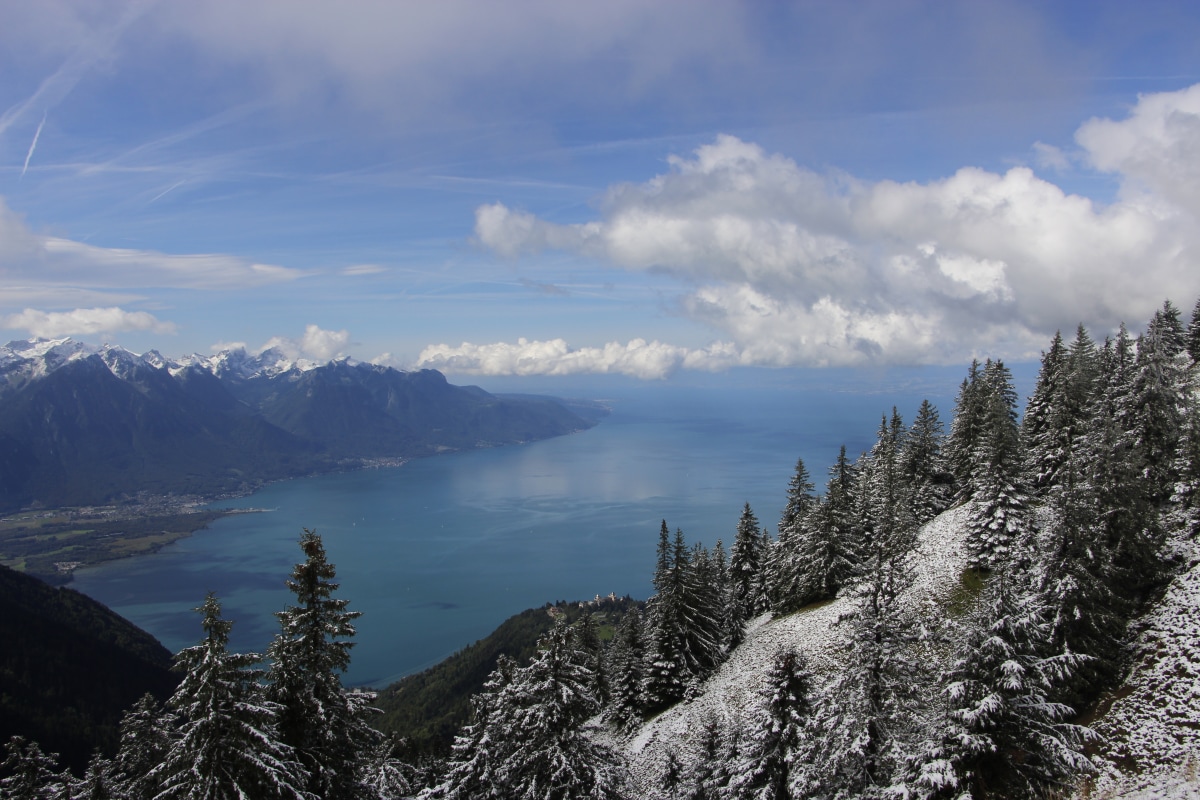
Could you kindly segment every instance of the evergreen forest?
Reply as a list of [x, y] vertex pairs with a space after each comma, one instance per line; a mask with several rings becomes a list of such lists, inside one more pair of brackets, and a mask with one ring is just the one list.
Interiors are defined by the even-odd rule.
[[[306, 530], [299, 541], [303, 556], [287, 582], [296, 602], [277, 614], [280, 631], [264, 654], [230, 652], [219, 598], [209, 595], [198, 609], [202, 636], [174, 658], [182, 681], [165, 704], [146, 696], [124, 714], [115, 752], [98, 752], [81, 775], [66, 772], [34, 742], [16, 736], [8, 742], [0, 786], [4, 798], [279, 798], [385, 800], [712, 798], [848, 800], [852, 798], [1024, 798], [1086, 796], [1105, 742], [1089, 721], [1109, 704], [1134, 663], [1137, 622], [1177, 576], [1194, 567], [1200, 506], [1200, 301], [1188, 321], [1167, 301], [1136, 338], [1123, 327], [1098, 342], [1083, 326], [1048, 343], [1032, 395], [1022, 409], [1009, 369], [997, 358], [970, 364], [948, 425], [927, 401], [908, 423], [894, 410], [881, 416], [873, 447], [859, 455], [842, 452], [820, 480], [798, 460], [774, 531], [746, 504], [728, 545], [691, 543], [665, 520], [658, 529], [653, 595], [643, 607], [630, 606], [604, 635], [593, 613], [557, 613], [532, 653], [489, 654], [490, 674], [448, 752], [435, 756], [381, 730], [375, 694], [341, 685], [353, 644], [354, 620], [317, 534]], [[648, 725], [699, 698], [745, 644], [772, 620], [816, 614], [838, 602], [837, 645], [825, 653], [781, 641], [763, 674], [732, 676], [753, 683], [751, 715], [713, 715], [687, 738]], [[923, 530], [949, 519], [967, 554], [947, 600], [935, 613], [911, 600], [921, 578], [918, 545]], [[631, 753], [658, 752], [653, 769]]]

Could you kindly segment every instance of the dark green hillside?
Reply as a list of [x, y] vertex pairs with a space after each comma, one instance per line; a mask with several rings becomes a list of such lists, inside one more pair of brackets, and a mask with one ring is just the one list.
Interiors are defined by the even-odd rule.
[[51, 587], [34, 578], [0, 566], [0, 667], [0, 742], [18, 734], [39, 742], [48, 751], [61, 753], [63, 763], [80, 772], [97, 746], [111, 753], [117, 744], [117, 728], [123, 713], [147, 691], [164, 700], [173, 690], [179, 678], [170, 671], [171, 654], [154, 638], [95, 601], [73, 590]]
[[448, 752], [456, 732], [470, 720], [470, 696], [480, 692], [502, 653], [523, 665], [533, 657], [539, 639], [552, 629], [556, 616], [563, 614], [569, 622], [575, 622], [589, 611], [596, 614], [603, 639], [611, 635], [611, 630], [627, 611], [643, 604], [628, 598], [601, 600], [599, 604], [560, 603], [522, 612], [506, 620], [492, 633], [427, 670], [404, 678], [381, 691], [375, 705], [385, 712], [373, 721], [377, 728], [405, 737], [414, 751], [439, 754]]

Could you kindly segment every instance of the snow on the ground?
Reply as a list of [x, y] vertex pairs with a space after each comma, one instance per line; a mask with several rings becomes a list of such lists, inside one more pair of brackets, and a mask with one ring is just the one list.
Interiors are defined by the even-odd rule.
[[[1104, 738], [1101, 755], [1096, 760], [1102, 771], [1097, 781], [1098, 789], [1113, 791], [1131, 785], [1130, 780], [1146, 780], [1155, 775], [1188, 794], [1119, 794], [1123, 797], [1200, 797], [1200, 784], [1196, 774], [1200, 766], [1200, 563], [1175, 578], [1160, 602], [1141, 620], [1134, 665], [1116, 700], [1093, 726]], [[1113, 794], [1094, 794], [1098, 797], [1118, 796]]]
[[[674, 707], [648, 722], [628, 740], [618, 744], [628, 762], [634, 781], [648, 793], [658, 787], [668, 752], [673, 752], [687, 775], [698, 763], [706, 723], [715, 719], [723, 731], [750, 729], [763, 706], [767, 680], [775, 655], [781, 648], [792, 647], [803, 654], [814, 674], [827, 674], [837, 667], [837, 655], [844, 650], [845, 627], [834, 624], [852, 608], [849, 599], [840, 599], [774, 620], [769, 613], [753, 621], [743, 642], [717, 672], [703, 684], [697, 696]], [[966, 507], [959, 507], [943, 514], [922, 528], [912, 563], [916, 575], [907, 600], [918, 608], [941, 604], [958, 585], [966, 560], [964, 536]]]

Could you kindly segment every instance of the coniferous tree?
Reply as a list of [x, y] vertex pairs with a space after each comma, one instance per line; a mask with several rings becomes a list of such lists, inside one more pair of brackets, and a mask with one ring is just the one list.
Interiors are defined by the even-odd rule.
[[681, 637], [685, 665], [694, 686], [710, 674], [723, 661], [725, 657], [722, 613], [723, 591], [718, 582], [718, 569], [706, 548], [697, 542], [681, 573], [682, 585], [681, 619], [683, 626]]
[[1017, 423], [1016, 394], [1010, 373], [1001, 361], [988, 360], [978, 379], [977, 399], [980, 409], [979, 427], [972, 457], [972, 504], [969, 526], [970, 565], [991, 570], [1005, 563], [1014, 544], [1031, 525], [1029, 501], [1024, 474], [1024, 457]]
[[1116, 570], [1108, 540], [1098, 522], [1101, 503], [1086, 475], [1086, 465], [1073, 456], [1061, 467], [1059, 487], [1051, 498], [1046, 529], [1039, 538], [1039, 548], [1043, 553], [1033, 568], [1039, 602], [1043, 604], [1049, 626], [1048, 645], [1051, 652], [1070, 652], [1084, 657], [1072, 673], [1057, 686], [1050, 697], [1081, 708], [1115, 679], [1122, 664], [1122, 641], [1129, 610], [1112, 588], [1117, 583]]
[[767, 592], [770, 609], [776, 613], [787, 613], [804, 605], [809, 591], [806, 579], [809, 566], [801, 561], [800, 552], [810, 534], [805, 528], [812, 521], [813, 509], [817, 501], [813, 492], [814, 486], [802, 459], [798, 459], [796, 469], [788, 488], [786, 505], [781, 516], [778, 539], [770, 553], [767, 571]]
[[579, 648], [572, 630], [561, 619], [542, 642], [538, 654], [529, 666], [516, 672], [512, 682], [498, 698], [499, 706], [490, 721], [500, 725], [491, 736], [492, 741], [506, 739], [517, 744], [503, 761], [497, 763], [494, 773], [496, 786], [503, 787], [501, 796], [531, 800], [618, 800], [622, 793], [623, 778], [615, 754], [580, 731], [581, 724], [599, 709], [599, 702], [591, 691], [592, 677], [586, 665], [586, 655]]
[[919, 524], [927, 522], [950, 507], [954, 493], [953, 477], [950, 473], [944, 454], [944, 430], [936, 408], [927, 400], [923, 400], [902, 447], [902, 462], [904, 475], [911, 494], [911, 513]]
[[171, 747], [170, 733], [176, 726], [176, 721], [151, 694], [146, 694], [123, 716], [119, 728], [119, 746], [112, 765], [112, 775], [121, 795], [131, 798], [153, 797], [157, 792], [157, 781], [153, 771], [165, 758]]
[[860, 575], [850, 590], [854, 608], [838, 622], [848, 625], [848, 657], [819, 701], [814, 717], [815, 735], [821, 737], [824, 745], [814, 753], [814, 779], [820, 788], [813, 797], [840, 797], [876, 796], [883, 792], [900, 770], [907, 748], [916, 735], [911, 725], [922, 687], [929, 683], [917, 649], [920, 632], [915, 615], [900, 600], [912, 584], [913, 572], [909, 559], [916, 532], [912, 526], [880, 526], [869, 543]]
[[232, 622], [222, 619], [218, 600], [210, 593], [198, 611], [203, 617], [204, 637], [200, 644], [183, 650], [176, 657], [176, 666], [186, 674], [167, 704], [179, 718], [179, 729], [162, 764], [153, 772], [161, 788], [156, 797], [166, 800], [214, 800], [220, 798], [306, 798], [304, 774], [291, 749], [281, 742], [276, 728], [278, 707], [265, 699], [259, 680], [263, 672], [252, 667], [262, 660], [258, 654], [234, 654], [226, 650]]
[[957, 496], [962, 499], [970, 499], [976, 490], [973, 480], [976, 448], [983, 428], [986, 392], [982, 381], [981, 366], [977, 360], [973, 360], [967, 377], [961, 385], [956, 401], [955, 411], [947, 444], [947, 460], [959, 491]]
[[[733, 609], [731, 600], [732, 592], [727, 554], [722, 540], [718, 539], [714, 548], [712, 560], [712, 572], [714, 584], [712, 596], [717, 605], [717, 614], [718, 634], [722, 653], [727, 654], [735, 645], [735, 625], [736, 613]], [[740, 638], [741, 630], [737, 629], [737, 637]]]
[[1087, 467], [1087, 479], [1096, 502], [1096, 526], [1107, 550], [1113, 554], [1114, 576], [1112, 583], [1130, 613], [1141, 601], [1143, 588], [1155, 582], [1161, 558], [1162, 537], [1146, 482], [1143, 451], [1140, 445], [1133, 399], [1134, 348], [1123, 324], [1116, 338], [1106, 344], [1099, 357], [1104, 381], [1089, 412], [1091, 421], [1079, 461]]
[[611, 645], [607, 652], [607, 671], [610, 676], [610, 699], [606, 709], [606, 718], [621, 731], [631, 731], [640, 723], [645, 705], [643, 694], [645, 651], [643, 637], [641, 613], [635, 609], [625, 614], [617, 628]]
[[784, 536], [784, 532], [800, 522], [808, 515], [815, 500], [814, 493], [814, 485], [802, 458], [798, 458], [793, 475], [789, 483], [786, 496], [787, 500], [781, 516], [778, 530], [781, 542]]
[[1177, 479], [1171, 499], [1171, 527], [1175, 533], [1186, 538], [1195, 539], [1200, 535], [1200, 362], [1195, 362], [1188, 368], [1184, 392], [1185, 408], [1182, 416], [1175, 468]]
[[1049, 349], [1043, 352], [1041, 365], [1033, 393], [1027, 403], [1022, 423], [1022, 432], [1025, 442], [1032, 490], [1040, 494], [1057, 481], [1057, 474], [1069, 451], [1070, 446], [1066, 402], [1067, 367], [1068, 355], [1060, 332], [1056, 332]]
[[13, 736], [6, 745], [6, 757], [0, 764], [0, 773], [8, 776], [0, 780], [0, 792], [6, 800], [54, 800], [59, 797], [68, 784], [69, 776], [59, 769], [56, 756], [44, 754], [39, 745], [20, 736]]
[[1184, 393], [1187, 357], [1184, 347], [1185, 338], [1178, 312], [1168, 301], [1154, 316], [1138, 343], [1131, 398], [1135, 425], [1151, 502], [1160, 507], [1171, 497], [1176, 479], [1176, 449], [1186, 409]]
[[505, 737], [505, 732], [511, 730], [513, 704], [509, 696], [518, 669], [511, 659], [502, 654], [498, 657], [496, 667], [485, 683], [483, 692], [472, 697], [472, 721], [456, 735], [444, 778], [435, 786], [421, 793], [422, 800], [471, 800], [508, 797], [507, 787], [499, 783], [497, 773], [513, 749], [521, 743]]
[[757, 728], [743, 739], [744, 744], [739, 763], [733, 767], [731, 785], [735, 797], [747, 800], [785, 800], [805, 796], [816, 787], [809, 766], [809, 755], [814, 744], [811, 734], [811, 679], [804, 660], [795, 650], [785, 649], [776, 654], [765, 692], [765, 713], [759, 717]]
[[361, 796], [364, 800], [403, 800], [414, 795], [417, 784], [415, 770], [396, 755], [401, 743], [391, 737], [383, 739], [373, 748], [368, 757], [362, 760], [361, 772], [359, 780], [363, 792]]
[[1185, 348], [1193, 364], [1200, 363], [1200, 299], [1198, 299], [1193, 309], [1192, 316], [1185, 335], [1186, 340], [1186, 344]]
[[349, 601], [332, 596], [337, 589], [335, 566], [328, 562], [322, 540], [316, 533], [305, 528], [299, 543], [306, 560], [296, 565], [287, 586], [296, 596], [297, 604], [277, 613], [281, 629], [269, 647], [268, 697], [281, 706], [280, 729], [284, 742], [294, 748], [309, 777], [307, 790], [325, 800], [354, 800], [360, 792], [357, 779], [359, 755], [370, 752], [379, 735], [364, 720], [374, 693], [344, 690], [339, 675], [348, 668], [355, 630], [353, 622], [361, 613], [346, 610]]
[[90, 759], [83, 777], [78, 780], [71, 781], [68, 797], [72, 800], [115, 800], [119, 797], [112, 773], [112, 764], [97, 753]]
[[724, 740], [720, 724], [715, 717], [710, 717], [702, 723], [702, 733], [699, 756], [689, 788], [685, 796], [686, 800], [717, 800], [726, 796], [732, 777], [731, 765], [736, 748]]
[[608, 704], [610, 696], [609, 678], [606, 668], [603, 645], [600, 639], [599, 631], [593, 614], [589, 612], [584, 614], [577, 624], [576, 637], [578, 645], [587, 658], [587, 666], [594, 676], [592, 689], [602, 707]]
[[[917, 781], [931, 797], [1041, 797], [1049, 790], [1065, 786], [1077, 776], [1092, 769], [1082, 750], [1087, 730], [1062, 722], [1074, 713], [1070, 707], [1051, 701], [1051, 696], [1078, 665], [1082, 657], [1069, 653], [1047, 655], [1051, 632], [1045, 609], [1020, 575], [995, 573], [988, 581], [971, 630], [950, 673], [946, 691], [949, 702], [947, 726], [937, 758], [929, 760]], [[946, 762], [953, 765], [953, 780], [947, 782]]]
[[648, 603], [648, 630], [644, 673], [643, 696], [646, 711], [652, 713], [667, 708], [683, 698], [689, 682], [684, 661], [682, 635], [683, 627], [681, 566], [677, 555], [680, 548], [672, 546], [665, 520], [660, 528], [657, 564], [654, 579], [655, 594]]
[[763, 536], [759, 530], [758, 521], [747, 502], [738, 523], [734, 542], [731, 549], [730, 562], [730, 575], [732, 590], [732, 600], [743, 620], [748, 621], [767, 610], [767, 602], [764, 577], [765, 548]]

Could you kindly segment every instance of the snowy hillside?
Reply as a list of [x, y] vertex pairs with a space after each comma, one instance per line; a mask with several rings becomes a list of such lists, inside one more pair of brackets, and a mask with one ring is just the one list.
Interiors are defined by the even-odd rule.
[[[777, 619], [766, 613], [751, 624], [744, 642], [703, 686], [697, 697], [679, 704], [647, 723], [629, 739], [618, 744], [630, 766], [633, 779], [643, 790], [643, 796], [649, 796], [659, 786], [670, 753], [675, 754], [685, 775], [696, 768], [701, 757], [705, 725], [715, 720], [724, 730], [745, 730], [761, 710], [766, 682], [775, 654], [783, 647], [793, 647], [804, 654], [814, 672], [827, 674], [837, 666], [837, 656], [844, 648], [844, 630], [837, 625], [838, 618], [849, 610], [849, 600], [843, 598]], [[944, 513], [923, 527], [912, 563], [917, 578], [909, 594], [909, 603], [930, 607], [927, 619], [940, 618], [944, 612], [932, 607], [943, 605], [959, 584], [959, 578], [967, 563], [964, 538], [966, 508], [960, 507]]]
[[[1200, 797], [1200, 663], [1200, 564], [1196, 564], [1175, 579], [1160, 602], [1140, 622], [1141, 631], [1136, 644], [1137, 660], [1117, 698], [1093, 726], [1105, 739], [1097, 761], [1101, 773], [1096, 782], [1099, 797]], [[1126, 789], [1127, 794], [1113, 794], [1115, 789]]]

